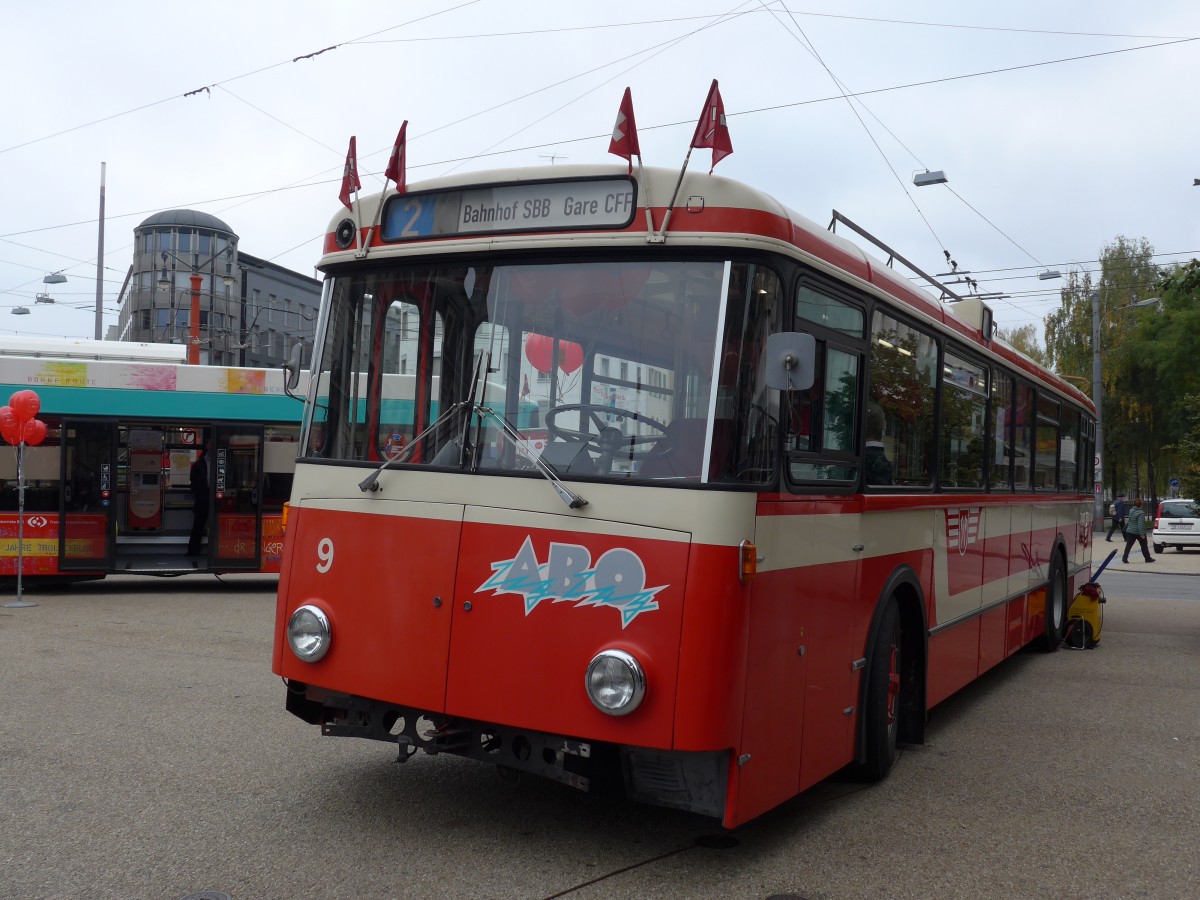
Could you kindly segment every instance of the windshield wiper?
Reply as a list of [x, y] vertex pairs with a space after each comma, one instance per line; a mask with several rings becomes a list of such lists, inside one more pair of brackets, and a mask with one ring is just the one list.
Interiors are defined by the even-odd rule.
[[[528, 447], [526, 439], [508, 420], [491, 408], [476, 403], [470, 408], [472, 412], [495, 422], [513, 443], [515, 448], [531, 460], [534, 466], [550, 483], [562, 500], [573, 510], [588, 505], [588, 501], [567, 488], [555, 471]], [[470, 401], [464, 400], [454, 404], [414, 438], [399, 452], [389, 457], [358, 485], [362, 492], [371, 492], [380, 490], [378, 480], [383, 471], [394, 463], [404, 462], [423, 438], [442, 425], [453, 416], [470, 405]]]
[[418, 434], [404, 447], [397, 453], [391, 455], [365, 479], [359, 483], [358, 487], [363, 492], [380, 490], [378, 480], [383, 471], [394, 463], [402, 462], [409, 457], [422, 440], [433, 431], [439, 428], [453, 416], [468, 406], [468, 401], [464, 400], [452, 404], [427, 427]]
[[534, 466], [550, 483], [562, 500], [572, 509], [577, 509], [589, 504], [586, 500], [566, 487], [557, 473], [528, 446], [526, 439], [506, 418], [489, 407], [476, 403], [472, 411], [493, 420], [514, 444], [514, 450], [524, 455], [533, 462]]
[[[425, 436], [440, 427], [452, 417], [464, 409], [495, 422], [512, 442], [517, 449], [533, 462], [534, 466], [550, 483], [563, 502], [571, 509], [578, 509], [589, 504], [586, 500], [566, 487], [556, 472], [528, 447], [525, 437], [502, 415], [478, 402], [480, 381], [487, 371], [490, 364], [490, 354], [481, 351], [477, 359], [468, 398], [453, 404], [424, 430], [413, 438], [400, 452], [389, 457], [357, 486], [363, 492], [374, 492], [380, 489], [378, 481], [381, 473], [394, 463], [402, 462], [411, 454]], [[459, 449], [459, 468], [465, 467], [468, 454], [472, 452], [468, 439], [472, 416], [468, 414], [465, 418]]]

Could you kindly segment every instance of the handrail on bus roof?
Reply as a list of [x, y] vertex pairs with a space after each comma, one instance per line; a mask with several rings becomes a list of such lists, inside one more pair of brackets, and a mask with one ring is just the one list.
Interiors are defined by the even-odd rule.
[[831, 212], [833, 217], [828, 228], [831, 232], [836, 233], [836, 223], [841, 222], [861, 236], [890, 255], [887, 263], [890, 268], [893, 259], [898, 260], [911, 270], [942, 292], [943, 298], [947, 296], [953, 298], [952, 302], [962, 302], [965, 298], [952, 291], [934, 277], [926, 273], [920, 268], [870, 233], [840, 213], [836, 209]]

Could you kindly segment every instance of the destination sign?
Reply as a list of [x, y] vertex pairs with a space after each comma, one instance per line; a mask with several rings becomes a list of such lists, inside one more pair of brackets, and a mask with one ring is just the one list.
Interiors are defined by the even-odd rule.
[[577, 181], [522, 183], [394, 196], [387, 201], [382, 219], [381, 236], [384, 241], [401, 241], [433, 237], [515, 232], [623, 228], [632, 221], [635, 209], [635, 189], [628, 177]]

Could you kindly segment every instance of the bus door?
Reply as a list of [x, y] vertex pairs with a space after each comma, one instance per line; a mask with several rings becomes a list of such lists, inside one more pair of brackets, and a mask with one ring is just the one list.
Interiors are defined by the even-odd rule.
[[261, 569], [261, 515], [263, 499], [263, 425], [236, 424], [216, 426], [211, 452], [210, 477], [209, 565], [216, 569], [255, 571]]
[[63, 572], [109, 570], [113, 566], [115, 553], [115, 520], [118, 494], [117, 455], [119, 437], [116, 420], [90, 420], [64, 419], [62, 429], [61, 483], [58, 569]]

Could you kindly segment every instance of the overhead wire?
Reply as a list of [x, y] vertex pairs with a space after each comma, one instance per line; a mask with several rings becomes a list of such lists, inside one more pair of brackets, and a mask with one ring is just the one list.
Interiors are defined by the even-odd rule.
[[[547, 118], [557, 113], [614, 80], [701, 32], [725, 23], [743, 14], [737, 11], [755, 0], [744, 0], [731, 10], [709, 23], [635, 54], [624, 57], [623, 60], [648, 53], [644, 58], [600, 82], [570, 100], [531, 122], [504, 138], [485, 148], [485, 153], [493, 150]], [[448, 171], [452, 171], [465, 162], [475, 159], [472, 155], [457, 163]], [[614, 64], [610, 62], [601, 68], [606, 68]]]
[[213, 87], [218, 87], [286, 65], [315, 57], [344, 45], [354, 44], [398, 28], [405, 27], [482, 2], [482, 0], [467, 0], [458, 4], [344, 41], [318, 51], [300, 55], [265, 66], [179, 94], [175, 94], [122, 112], [112, 114], [46, 135], [0, 149], [0, 155], [95, 125], [148, 109], [175, 100], [182, 99]]
[[[1116, 53], [1131, 52], [1135, 50], [1153, 49], [1173, 44], [1196, 40], [1198, 38], [1188, 37], [1176, 38], [1172, 37], [1161, 42], [1154, 44], [1086, 54], [1014, 66], [988, 70], [980, 72], [956, 75], [905, 84], [854, 92], [846, 90], [844, 85], [838, 81], [830, 70], [829, 74], [834, 80], [839, 89], [840, 93], [838, 97], [829, 97], [759, 108], [744, 110], [740, 112], [728, 113], [729, 117], [772, 111], [780, 109], [792, 108], [813, 103], [839, 99], [849, 102], [852, 97], [859, 101], [863, 108], [885, 128], [891, 136], [915, 158], [916, 156], [866, 105], [861, 103], [861, 97], [872, 94], [923, 86], [968, 78], [997, 74], [1040, 66], [1057, 64], [1099, 57]], [[292, 58], [292, 62], [314, 57], [338, 47], [350, 44], [360, 44], [381, 43], [371, 39], [376, 36], [406, 25], [421, 21], [471, 5], [480, 0], [469, 0], [469, 2], [463, 3], [402, 23], [372, 32], [368, 34], [340, 43], [316, 52]], [[338, 152], [333, 149], [258, 107], [223, 86], [229, 83], [286, 64], [281, 62], [253, 70], [220, 82], [213, 83], [212, 87], [219, 87], [231, 96], [249, 106], [264, 115], [274, 120], [332, 152]], [[425, 165], [443, 165], [449, 162], [460, 162], [495, 155], [561, 146], [571, 143], [592, 140], [601, 135], [589, 135], [589, 136], [542, 143], [521, 148], [514, 148], [498, 153], [493, 153], [489, 151], [458, 158], [458, 160], [443, 160], [438, 163], [430, 163]], [[289, 189], [294, 188], [315, 186], [321, 184], [327, 184], [338, 179], [337, 178], [305, 183], [296, 183], [283, 187], [273, 188], [263, 191], [248, 192], [228, 197], [209, 200], [197, 201], [189, 205], [197, 206], [226, 201], [226, 200], [244, 198], [255, 199]], [[74, 131], [92, 124], [96, 124], [128, 113], [140, 111], [171, 99], [178, 99], [178, 95], [173, 97], [140, 106], [128, 111], [99, 119], [37, 139], [7, 148], [0, 149], [0, 153], [4, 153], [14, 149]], [[943, 27], [958, 27], [985, 30], [1016, 31], [1021, 32], [1041, 30], [1019, 29], [991, 28], [984, 26], [959, 26], [948, 23], [933, 23], [902, 20], [880, 19], [872, 19], [877, 21], [895, 24], [932, 26]], [[738, 12], [736, 6], [734, 11], [715, 17], [683, 17], [683, 20], [696, 19], [715, 19], [709, 24], [688, 34], [693, 34], [712, 25], [720, 23], [723, 19], [732, 15], [744, 15], [755, 12], [764, 11], [771, 11], [767, 9]], [[96, 220], [92, 219], [58, 226], [47, 226], [43, 228], [24, 230], [10, 233], [10, 235], [22, 235], [55, 228], [66, 227], [73, 225], [94, 224]], [[506, 104], [503, 103], [439, 127], [439, 130], [461, 122], [478, 115], [491, 111]], [[1091, 36], [1130, 37], [1129, 35], [1105, 34], [1101, 35], [1094, 32], [1057, 32], [1047, 32], [1045, 33], [1058, 34], [1074, 34]], [[1023, 250], [1018, 244], [974, 208], [967, 204], [971, 208], [993, 227], [1019, 248]], [[668, 48], [688, 36], [686, 35], [655, 46], [664, 48], [657, 52], [664, 52]], [[643, 127], [643, 131], [659, 128], [674, 127], [685, 122], [673, 122], [655, 126]], [[841, 16], [828, 14], [831, 18], [864, 19], [873, 20], [866, 17]], [[546, 87], [522, 96], [528, 97], [547, 89], [550, 87]], [[930, 230], [941, 247], [942, 242], [929, 224]], [[588, 28], [613, 27], [620, 27], [616, 25], [610, 26], [602, 25], [600, 26], [583, 26]], [[650, 51], [645, 50], [635, 54], [626, 55], [625, 59]], [[201, 89], [187, 92], [184, 96], [196, 93]], [[917, 205], [905, 188], [905, 192], [909, 197], [910, 201]], [[604, 65], [588, 71], [593, 72], [605, 67]], [[106, 216], [106, 218], [119, 218], [123, 215]], [[815, 52], [815, 48], [809, 48], [819, 60], [819, 56]], [[961, 196], [955, 192], [955, 196], [966, 203]], [[556, 84], [561, 84], [572, 79], [564, 79]], [[313, 239], [309, 239], [296, 246], [301, 246]], [[870, 134], [869, 128], [863, 123], [864, 129]], [[140, 213], [128, 213], [123, 216], [137, 215]], [[614, 64], [620, 60], [605, 64], [607, 66]], [[666, 22], [680, 20], [654, 20]], [[872, 134], [871, 139], [879, 147]], [[7, 235], [0, 235], [0, 238], [7, 238]], [[1032, 254], [1028, 254], [1033, 259], [1037, 260]], [[797, 13], [801, 15], [808, 15], [808, 13]], [[515, 102], [515, 100], [510, 100], [505, 103]], [[802, 31], [796, 22], [798, 30]], [[825, 14], [811, 14], [815, 15], [827, 15]], [[794, 15], [790, 10], [789, 15]], [[513, 136], [521, 132], [517, 131]], [[893, 168], [893, 176], [896, 174]], [[926, 218], [922, 212], [922, 218]], [[851, 109], [854, 104], [850, 103]], [[858, 115], [857, 110], [854, 115]]]
[[[904, 194], [912, 205], [940, 248], [945, 252], [945, 246], [930, 222], [907, 188], [868, 126], [856, 108], [846, 87], [825, 62], [793, 15], [792, 22], [803, 39], [799, 42], [817, 61], [829, 76], [872, 143]], [[765, 0], [758, 0], [763, 9], [774, 14]], [[861, 100], [855, 98], [863, 108], [867, 108]], [[791, 37], [795, 37], [785, 26], [785, 30]]]

